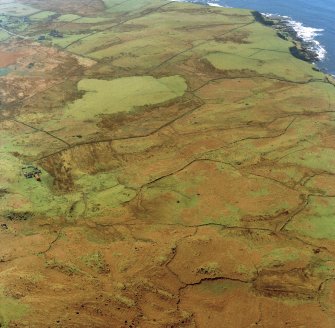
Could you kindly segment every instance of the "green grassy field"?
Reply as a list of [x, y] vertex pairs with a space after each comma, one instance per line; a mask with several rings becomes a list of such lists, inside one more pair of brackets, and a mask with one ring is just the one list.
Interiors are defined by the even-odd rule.
[[41, 11], [43, 12], [39, 12], [35, 14], [29, 16], [30, 19], [33, 20], [37, 20], [37, 21], [41, 20], [45, 20], [49, 18], [49, 17], [54, 15], [57, 13], [50, 11]]
[[81, 80], [78, 85], [78, 90], [85, 93], [83, 98], [75, 102], [67, 109], [67, 116], [78, 118], [82, 120], [94, 118], [97, 114], [111, 114], [126, 111], [130, 111], [137, 106], [151, 105], [164, 102], [183, 95], [187, 87], [185, 82], [180, 76], [166, 77], [159, 79], [155, 79], [149, 76], [137, 77], [123, 78], [110, 81], [91, 79]]

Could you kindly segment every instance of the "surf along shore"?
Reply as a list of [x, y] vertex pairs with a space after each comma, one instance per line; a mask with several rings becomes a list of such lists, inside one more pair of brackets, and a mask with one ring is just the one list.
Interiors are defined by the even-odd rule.
[[320, 53], [314, 49], [311, 45], [311, 41], [306, 40], [300, 36], [298, 31], [290, 24], [290, 21], [287, 21], [287, 18], [276, 15], [264, 14], [254, 11], [254, 15], [256, 20], [265, 25], [273, 27], [278, 33], [279, 37], [293, 42], [294, 46], [290, 48], [291, 54], [299, 59], [307, 61], [311, 63], [317, 63], [320, 59]]

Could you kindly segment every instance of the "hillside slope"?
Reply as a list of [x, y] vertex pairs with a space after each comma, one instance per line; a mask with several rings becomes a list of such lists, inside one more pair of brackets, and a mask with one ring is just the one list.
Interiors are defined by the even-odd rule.
[[[247, 10], [227, 9], [156, 0], [63, 1], [21, 0], [0, 5], [0, 80], [1, 90], [0, 125], [0, 276], [0, 321], [2, 327], [230, 327], [307, 327], [330, 328], [335, 326], [335, 126], [334, 122], [335, 92], [331, 79], [291, 54], [292, 43], [279, 38], [274, 30], [257, 22], [255, 14]], [[42, 169], [41, 182], [23, 177], [22, 169], [27, 163]]]

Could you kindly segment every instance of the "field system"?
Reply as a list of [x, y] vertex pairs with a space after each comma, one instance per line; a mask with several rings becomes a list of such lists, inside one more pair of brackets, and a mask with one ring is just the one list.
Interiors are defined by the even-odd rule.
[[335, 324], [335, 90], [332, 80], [308, 63], [291, 56], [293, 44], [278, 37], [275, 30], [258, 22], [256, 14], [246, 10], [227, 9], [156, 0], [0, 0], [0, 7], [0, 285], [0, 327], [169, 328], [245, 328], [249, 327], [278, 328], [302, 327], [332, 328]]

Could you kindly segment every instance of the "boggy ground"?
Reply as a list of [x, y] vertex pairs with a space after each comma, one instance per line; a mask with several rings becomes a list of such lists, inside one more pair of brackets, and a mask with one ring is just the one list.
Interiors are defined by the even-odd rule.
[[[335, 325], [335, 255], [334, 122], [335, 90], [331, 79], [290, 54], [291, 43], [279, 38], [274, 30], [257, 22], [251, 11], [208, 7], [156, 0], [56, 1], [24, 0], [0, 4], [2, 27], [1, 34], [0, 185], [0, 319], [2, 327], [237, 327], [312, 327], [329, 328]], [[22, 177], [21, 167], [31, 162], [42, 169], [42, 182]]]

